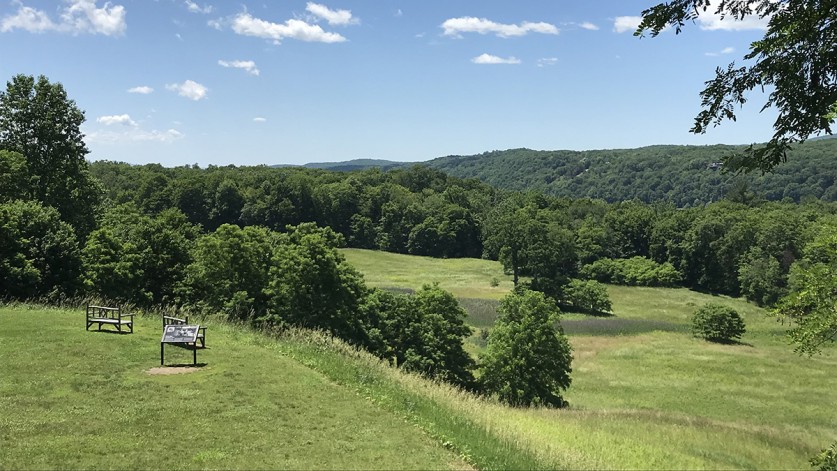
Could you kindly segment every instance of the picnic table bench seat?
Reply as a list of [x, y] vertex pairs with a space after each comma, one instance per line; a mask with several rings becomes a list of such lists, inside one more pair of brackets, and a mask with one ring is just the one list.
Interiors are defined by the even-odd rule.
[[115, 326], [118, 332], [123, 333], [123, 327], [128, 329], [127, 333], [133, 333], [134, 314], [125, 313], [118, 307], [109, 307], [92, 305], [88, 305], [86, 309], [86, 331], [94, 324], [98, 324], [98, 330], [101, 331], [103, 325], [110, 325]]

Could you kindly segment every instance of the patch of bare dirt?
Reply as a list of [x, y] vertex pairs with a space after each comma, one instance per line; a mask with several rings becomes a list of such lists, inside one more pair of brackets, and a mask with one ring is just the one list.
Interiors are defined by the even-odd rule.
[[146, 373], [152, 375], [164, 375], [183, 374], [190, 373], [200, 370], [196, 367], [181, 367], [155, 367], [145, 371]]

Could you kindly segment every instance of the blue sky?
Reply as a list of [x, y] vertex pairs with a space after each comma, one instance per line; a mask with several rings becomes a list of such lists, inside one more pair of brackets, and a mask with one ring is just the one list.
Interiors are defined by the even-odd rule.
[[775, 112], [758, 113], [765, 98], [755, 94], [734, 123], [727, 123], [700, 137], [687, 133], [700, 106], [699, 92], [718, 66], [741, 60], [750, 43], [763, 35], [763, 22], [736, 22], [705, 15], [679, 35], [667, 31], [658, 37], [638, 39], [631, 34], [641, 12], [656, 0], [553, 0], [513, 2], [496, 0], [284, 0], [278, 1], [163, 0], [0, 0], [0, 78], [7, 80], [16, 74], [42, 75], [61, 83], [87, 116], [84, 130], [91, 158], [137, 163], [221, 165], [288, 164], [370, 158], [409, 161], [519, 147], [548, 150], [626, 148], [657, 144], [738, 144], [768, 141]]

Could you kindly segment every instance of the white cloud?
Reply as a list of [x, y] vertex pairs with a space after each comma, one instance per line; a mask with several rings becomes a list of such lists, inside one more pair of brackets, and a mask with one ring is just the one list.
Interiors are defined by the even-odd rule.
[[553, 66], [557, 64], [558, 60], [558, 58], [552, 57], [548, 58], [543, 58], [539, 59], [537, 65], [538, 67]]
[[127, 126], [137, 126], [136, 122], [132, 120], [128, 114], [124, 114], [120, 115], [109, 115], [98, 117], [96, 121], [107, 126], [115, 125], [115, 124]]
[[552, 24], [541, 22], [536, 23], [532, 22], [525, 22], [518, 24], [503, 24], [494, 22], [484, 18], [468, 17], [447, 19], [441, 26], [444, 30], [443, 34], [447, 36], [460, 37], [462, 33], [496, 34], [496, 36], [504, 38], [516, 36], [523, 36], [529, 33], [554, 34], [559, 34], [558, 28]]
[[521, 61], [515, 57], [503, 58], [485, 53], [472, 59], [471, 61], [476, 64], [521, 64]]
[[264, 123], [268, 120], [266, 118], [262, 117], [255, 117], [254, 119], [253, 117], [253, 122], [260, 123]]
[[291, 19], [282, 24], [267, 21], [256, 18], [247, 13], [242, 13], [233, 18], [232, 28], [235, 33], [242, 35], [274, 40], [278, 42], [285, 38], [290, 38], [310, 42], [336, 43], [347, 41], [344, 37], [339, 34], [331, 32], [326, 32], [318, 25], [312, 25], [297, 19]]
[[187, 80], [181, 84], [173, 83], [175, 84], [166, 84], [166, 90], [175, 91], [181, 96], [197, 101], [206, 98], [209, 89], [203, 85], [191, 80]]
[[107, 1], [101, 8], [97, 7], [97, 0], [66, 0], [67, 5], [60, 9], [60, 17], [57, 21], [50, 18], [46, 12], [29, 7], [17, 1], [18, 9], [16, 13], [5, 16], [0, 23], [0, 32], [7, 32], [18, 29], [34, 33], [55, 32], [71, 34], [79, 34], [86, 33], [110, 36], [123, 35], [127, 27], [125, 19], [126, 15], [125, 7], [121, 5], [112, 5]]
[[127, 90], [128, 93], [143, 94], [148, 94], [153, 93], [154, 89], [148, 86], [136, 86], [138, 87], [134, 87]]
[[205, 5], [202, 7], [195, 2], [191, 0], [185, 0], [184, 4], [185, 4], [188, 10], [193, 13], [197, 13], [208, 14], [214, 12], [214, 7], [210, 5]]
[[707, 56], [714, 57], [733, 53], [736, 50], [732, 47], [727, 47], [718, 52], [708, 52], [704, 54]]
[[698, 17], [697, 21], [701, 29], [712, 31], [718, 30], [729, 31], [758, 30], [765, 30], [769, 21], [769, 17], [759, 19], [758, 15], [750, 15], [741, 20], [736, 19], [728, 16], [722, 19], [720, 15], [707, 12], [701, 12]]
[[638, 16], [621, 16], [615, 18], [614, 23], [613, 31], [617, 33], [632, 32], [636, 30], [641, 22], [642, 18]]
[[598, 26], [590, 22], [584, 22], [579, 24], [580, 27], [587, 30], [595, 31], [600, 29]]
[[175, 129], [169, 129], [165, 131], [153, 130], [145, 130], [135, 127], [121, 131], [96, 131], [86, 133], [85, 141], [92, 143], [109, 143], [132, 142], [150, 142], [169, 143], [183, 138], [186, 135]]
[[260, 73], [259, 69], [256, 66], [255, 62], [251, 60], [245, 61], [238, 60], [230, 61], [218, 60], [218, 64], [224, 67], [229, 68], [238, 68], [244, 70], [251, 75], [258, 76]]
[[308, 2], [306, 6], [306, 11], [307, 11], [315, 16], [326, 20], [329, 25], [339, 25], [358, 24], [359, 20], [353, 16], [350, 10], [330, 10], [327, 6], [310, 2]]

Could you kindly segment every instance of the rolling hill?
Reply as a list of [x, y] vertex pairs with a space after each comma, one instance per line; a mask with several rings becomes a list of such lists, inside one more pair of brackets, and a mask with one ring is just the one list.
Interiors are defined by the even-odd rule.
[[577, 198], [584, 197], [602, 199], [610, 202], [637, 199], [647, 202], [668, 202], [680, 207], [704, 204], [730, 196], [743, 200], [762, 199], [770, 201], [814, 199], [837, 202], [837, 139], [815, 139], [797, 147], [789, 156], [788, 162], [779, 166], [770, 174], [762, 175], [757, 172], [744, 175], [735, 175], [724, 172], [721, 163], [725, 156], [743, 150], [744, 146], [719, 145], [699, 146], [661, 145], [630, 149], [575, 151], [566, 150], [544, 151], [517, 149], [487, 152], [475, 155], [451, 155], [423, 162], [407, 163], [386, 160], [362, 159], [342, 162], [306, 164], [306, 167], [340, 171], [362, 170], [373, 167], [389, 170], [411, 165], [426, 165], [456, 177], [477, 179], [502, 189], [544, 192], [553, 196]]

